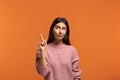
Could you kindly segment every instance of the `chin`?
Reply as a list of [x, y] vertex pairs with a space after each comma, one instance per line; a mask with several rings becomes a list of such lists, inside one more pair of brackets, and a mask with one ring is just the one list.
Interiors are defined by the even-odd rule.
[[58, 38], [58, 40], [63, 40], [63, 38]]
[[56, 40], [60, 41], [64, 39], [62, 38], [57, 38]]

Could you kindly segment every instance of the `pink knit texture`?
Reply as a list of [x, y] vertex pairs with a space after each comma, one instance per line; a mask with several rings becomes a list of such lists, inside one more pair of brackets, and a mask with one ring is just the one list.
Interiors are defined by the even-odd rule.
[[45, 56], [47, 61], [47, 65], [46, 67], [42, 67], [40, 66], [40, 62], [39, 62], [41, 57], [41, 53], [40, 49], [37, 50], [36, 57], [36, 68], [39, 74], [45, 77], [43, 78], [46, 80], [81, 80], [81, 71], [78, 66], [79, 66], [79, 59], [78, 54], [75, 48], [76, 47], [70, 46], [72, 45], [67, 45], [63, 44], [58, 46], [52, 43], [49, 44], [48, 43], [45, 49]]

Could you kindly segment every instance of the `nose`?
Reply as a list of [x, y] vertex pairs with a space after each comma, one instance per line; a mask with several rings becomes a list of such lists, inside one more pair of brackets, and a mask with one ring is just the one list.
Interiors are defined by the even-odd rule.
[[60, 28], [59, 33], [60, 34], [62, 34], [62, 30]]

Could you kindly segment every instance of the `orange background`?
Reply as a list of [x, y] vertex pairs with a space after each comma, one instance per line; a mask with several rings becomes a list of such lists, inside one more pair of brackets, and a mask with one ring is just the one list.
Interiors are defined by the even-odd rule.
[[40, 33], [42, 33], [45, 39], [47, 39], [50, 25], [54, 19], [55, 18], [59, 16], [66, 17], [69, 22], [71, 31], [70, 40], [71, 38], [71, 43], [76, 47], [79, 54], [78, 54], [80, 58], [80, 67], [82, 70], [82, 80], [120, 80], [120, 1], [118, 0], [0, 0], [0, 80], [43, 80], [42, 76], [40, 76], [37, 72], [35, 68], [35, 55], [38, 45], [38, 43], [40, 39]]

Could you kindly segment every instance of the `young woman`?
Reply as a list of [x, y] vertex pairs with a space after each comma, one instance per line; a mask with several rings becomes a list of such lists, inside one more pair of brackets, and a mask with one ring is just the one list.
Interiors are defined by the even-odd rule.
[[81, 80], [81, 70], [80, 72], [78, 65], [79, 67], [79, 58], [76, 50], [75, 47], [73, 47], [70, 43], [69, 36], [70, 32], [69, 29], [69, 25], [66, 19], [61, 17], [59, 17], [55, 19], [52, 24], [50, 28], [49, 35], [47, 42], [44, 39], [41, 33], [41, 42], [39, 44], [39, 49], [37, 50], [36, 59], [36, 68], [39, 74], [43, 75], [45, 80]]

